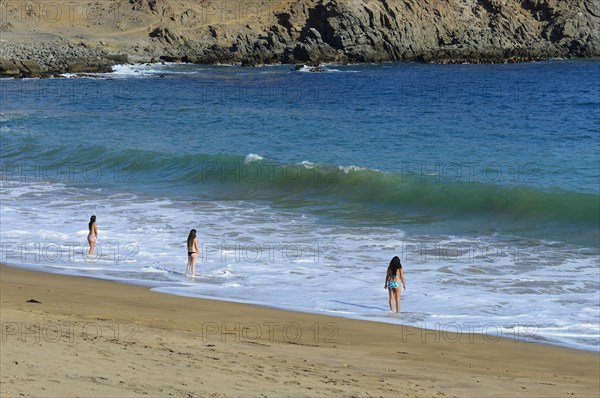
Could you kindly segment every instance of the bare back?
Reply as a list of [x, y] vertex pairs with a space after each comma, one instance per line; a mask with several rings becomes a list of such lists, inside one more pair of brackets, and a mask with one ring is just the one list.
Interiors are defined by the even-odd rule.
[[197, 252], [198, 250], [198, 242], [197, 238], [194, 238], [192, 242], [188, 241], [187, 246], [188, 253], [189, 252]]

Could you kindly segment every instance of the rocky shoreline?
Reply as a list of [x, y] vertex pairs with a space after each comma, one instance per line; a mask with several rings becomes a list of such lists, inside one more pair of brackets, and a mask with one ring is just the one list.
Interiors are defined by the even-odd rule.
[[64, 39], [47, 42], [33, 43], [3, 43], [0, 52], [0, 76], [7, 77], [41, 77], [58, 76], [65, 73], [98, 73], [111, 72], [114, 65], [128, 63], [128, 58], [126, 54], [112, 54], [99, 48], [89, 48], [83, 43], [78, 45], [70, 43]]
[[[113, 65], [134, 62], [153, 62], [164, 61], [209, 64], [238, 64], [250, 66], [281, 63], [317, 65], [323, 63], [347, 63], [413, 61], [432, 63], [500, 63], [541, 60], [551, 58], [600, 57], [600, 5], [594, 0], [360, 0], [350, 1], [308, 0], [237, 2], [154, 0], [103, 0], [100, 4], [93, 22], [79, 18], [74, 11], [68, 23], [44, 23], [44, 10], [30, 1], [13, 1], [13, 9], [4, 9], [4, 20], [0, 26], [0, 77], [41, 77], [72, 73], [110, 72]], [[34, 33], [23, 15], [30, 15], [38, 21]], [[239, 4], [254, 4], [254, 8], [233, 10]]]

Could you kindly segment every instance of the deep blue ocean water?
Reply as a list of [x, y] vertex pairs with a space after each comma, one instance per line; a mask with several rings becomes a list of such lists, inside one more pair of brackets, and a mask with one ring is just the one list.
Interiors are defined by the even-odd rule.
[[[440, 65], [400, 64], [328, 66], [325, 73], [295, 72], [288, 65], [257, 68], [186, 65], [129, 65], [93, 78], [1, 80], [0, 138], [2, 165], [2, 261], [19, 266], [140, 283], [168, 293], [246, 301], [298, 310], [437, 328], [470, 320], [480, 325], [479, 330], [511, 337], [526, 329], [524, 339], [598, 350], [600, 325], [600, 61], [555, 61], [506, 65]], [[393, 317], [387, 315], [387, 294], [381, 287], [388, 261], [396, 254], [402, 258], [409, 288], [403, 294], [404, 315]], [[191, 227], [199, 230], [203, 253], [196, 278], [183, 276], [186, 258], [185, 239]], [[89, 215], [96, 213], [100, 230], [99, 257], [84, 257]]]

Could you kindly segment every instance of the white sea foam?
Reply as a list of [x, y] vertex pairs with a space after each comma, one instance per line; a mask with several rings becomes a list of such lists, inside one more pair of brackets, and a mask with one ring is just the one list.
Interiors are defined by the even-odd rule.
[[331, 64], [327, 64], [322, 66], [317, 67], [304, 65], [300, 68], [295, 70], [296, 72], [309, 73], [358, 73], [361, 71], [355, 70], [341, 70], [334, 67], [333, 68]]
[[304, 160], [306, 161], [303, 161], [299, 164], [309, 169], [313, 169], [316, 165], [312, 162], [308, 161]]
[[115, 65], [112, 72], [107, 74], [96, 74], [100, 76], [106, 76], [119, 78], [146, 77], [163, 77], [167, 75], [194, 75], [204, 71], [213, 70], [220, 68], [225, 68], [234, 67], [238, 65], [218, 64], [209, 66], [187, 63], [163, 62], [157, 63], [142, 63]]
[[[238, 201], [206, 202], [191, 203], [168, 198], [134, 195], [124, 191], [118, 195], [44, 182], [4, 181], [0, 196], [2, 207], [1, 260], [18, 266], [63, 273], [138, 283], [166, 293], [247, 302], [249, 297], [261, 297], [261, 304], [302, 311], [330, 313], [354, 318], [413, 324], [434, 329], [455, 330], [457, 325], [465, 331], [500, 334], [513, 339], [516, 327], [518, 339], [544, 341], [592, 350], [598, 349], [598, 255], [579, 252], [564, 245], [544, 247], [526, 261], [516, 261], [510, 242], [493, 241], [484, 237], [438, 236], [411, 236], [397, 229], [322, 225], [316, 217], [306, 217], [295, 211]], [[394, 255], [401, 256], [408, 288], [403, 293], [402, 307], [411, 313], [387, 317], [387, 293], [382, 287], [387, 265]], [[185, 241], [190, 228], [197, 228], [201, 252], [194, 277], [184, 276], [187, 257]], [[99, 231], [96, 256], [87, 256], [87, 223], [91, 214], [96, 214]], [[490, 246], [503, 250], [500, 254], [479, 249]], [[457, 254], [451, 251], [460, 246], [470, 248]], [[297, 294], [286, 294], [291, 285]]]
[[133, 64], [125, 64], [117, 65], [113, 66], [112, 75], [119, 75], [128, 77], [137, 76], [151, 75], [152, 74], [161, 73], [161, 69], [163, 69], [167, 66], [175, 64], [173, 63], [163, 63], [165, 64], [158, 63], [150, 64], [137, 63]]
[[247, 164], [252, 162], [257, 161], [263, 160], [263, 157], [259, 155], [251, 153], [246, 156], [244, 163]]
[[[364, 167], [360, 167], [355, 165], [346, 166], [343, 166], [339, 165], [338, 168], [341, 172], [342, 171], [347, 174], [351, 172], [355, 172], [368, 170], [370, 170]], [[379, 170], [374, 170], [377, 171]]]
[[165, 74], [174, 74], [181, 75], [198, 73], [202, 68], [197, 65], [184, 63], [164, 62], [158, 63], [145, 63], [123, 64], [112, 66], [112, 73], [100, 73], [94, 75], [101, 76], [107, 76], [119, 78], [146, 77], [153, 77], [162, 76]]

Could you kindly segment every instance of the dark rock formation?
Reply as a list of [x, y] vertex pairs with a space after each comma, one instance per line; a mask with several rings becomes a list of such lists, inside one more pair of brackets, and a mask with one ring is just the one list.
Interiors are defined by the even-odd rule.
[[[98, 38], [104, 33], [113, 40], [110, 44], [66, 37], [59, 40], [23, 43], [13, 43], [5, 40], [0, 47], [0, 76], [23, 77], [53, 74], [68, 71], [106, 71], [113, 63], [144, 62], [159, 59], [172, 62], [261, 64], [274, 63], [300, 63], [312, 65], [328, 62], [379, 62], [412, 60], [443, 63], [464, 62], [512, 62], [545, 59], [555, 57], [600, 57], [600, 3], [596, 0], [320, 0], [300, 0], [253, 2], [255, 8], [262, 5], [255, 13], [243, 12], [244, 2], [218, 2], [214, 0], [115, 0], [108, 7], [103, 18], [91, 25], [87, 22], [79, 29], [95, 31]], [[0, 30], [13, 34], [22, 27], [17, 19], [5, 17]], [[56, 23], [48, 28], [58, 29]]]
[[71, 44], [64, 40], [56, 40], [50, 42], [28, 43], [3, 43], [0, 49], [0, 76], [9, 77], [41, 77], [63, 73], [97, 73], [110, 72], [113, 65], [127, 63], [129, 57], [125, 54], [110, 54], [102, 50], [87, 47], [83, 42], [78, 45]]
[[[290, 4], [287, 10], [274, 13], [271, 24], [261, 30], [245, 28], [234, 31], [226, 26], [209, 26], [207, 35], [179, 37], [179, 42], [185, 42], [186, 46], [174, 44], [174, 50], [188, 56], [195, 55], [198, 62], [240, 62], [245, 65], [257, 65], [276, 62], [316, 64], [326, 62], [375, 62], [413, 60], [428, 62], [513, 62], [558, 57], [591, 57], [600, 55], [600, 6], [593, 0], [459, 0], [455, 1], [425, 0], [359, 0], [350, 2], [330, 0], [311, 1], [299, 0]], [[216, 51], [219, 46], [226, 51]]]

